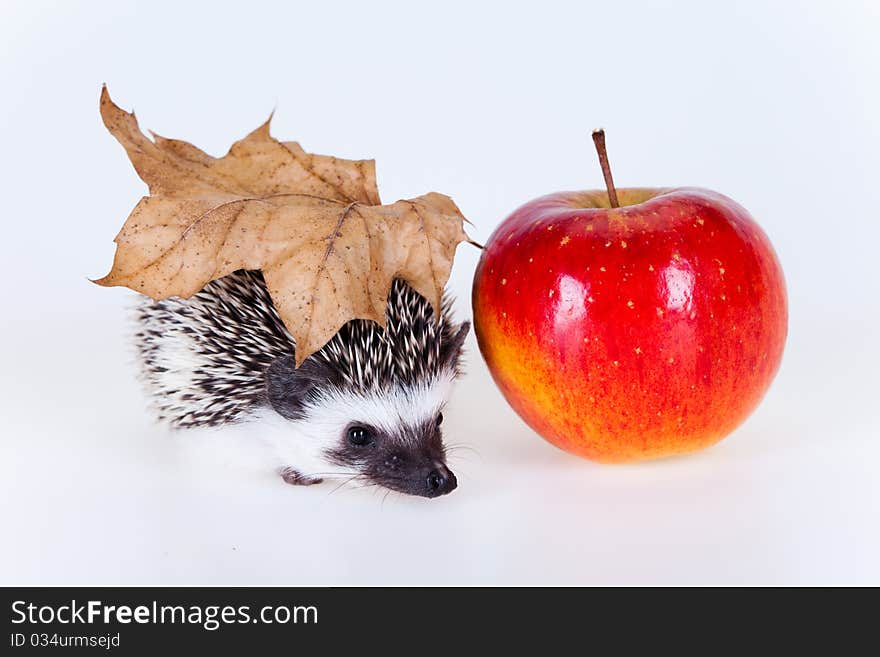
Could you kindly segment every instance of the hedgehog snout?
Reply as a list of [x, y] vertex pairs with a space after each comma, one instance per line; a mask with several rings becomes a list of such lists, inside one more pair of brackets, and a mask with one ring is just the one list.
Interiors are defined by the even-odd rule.
[[438, 463], [438, 466], [429, 472], [426, 478], [427, 497], [436, 497], [447, 494], [453, 491], [457, 486], [457, 480], [454, 474], [444, 465]]
[[453, 491], [457, 486], [457, 479], [438, 454], [400, 451], [393, 451], [384, 455], [378, 462], [367, 468], [366, 474], [377, 484], [403, 493], [430, 498], [438, 497]]

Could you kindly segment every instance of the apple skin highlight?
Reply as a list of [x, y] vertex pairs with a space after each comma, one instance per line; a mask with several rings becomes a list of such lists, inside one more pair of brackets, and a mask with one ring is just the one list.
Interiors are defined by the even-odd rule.
[[762, 399], [780, 364], [787, 332], [787, 301], [782, 270], [768, 238], [744, 208], [721, 194], [697, 188], [618, 190], [621, 207], [611, 209], [606, 191], [557, 193], [537, 199], [515, 210], [490, 237], [475, 274], [473, 293], [475, 329], [481, 353], [505, 398], [529, 425], [550, 442], [567, 451], [601, 462], [636, 461], [695, 451], [719, 441], [744, 421]]

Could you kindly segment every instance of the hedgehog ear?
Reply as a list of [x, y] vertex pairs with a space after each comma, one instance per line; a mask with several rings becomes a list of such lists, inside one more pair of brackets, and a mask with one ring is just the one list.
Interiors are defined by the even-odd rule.
[[463, 347], [464, 342], [469, 332], [471, 326], [471, 322], [465, 321], [459, 327], [456, 332], [441, 345], [441, 351], [440, 356], [442, 365], [458, 372], [458, 367]]
[[304, 410], [314, 389], [328, 382], [330, 378], [329, 366], [310, 358], [297, 368], [295, 362], [295, 357], [291, 355], [275, 359], [266, 370], [265, 378], [267, 397], [274, 410], [286, 418], [292, 420], [301, 419], [305, 415]]

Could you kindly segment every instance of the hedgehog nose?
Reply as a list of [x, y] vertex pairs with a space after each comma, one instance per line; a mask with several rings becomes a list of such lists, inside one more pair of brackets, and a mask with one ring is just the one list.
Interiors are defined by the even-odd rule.
[[433, 470], [428, 474], [426, 481], [429, 496], [434, 497], [449, 493], [457, 487], [457, 481], [455, 475], [445, 467], [441, 467]]

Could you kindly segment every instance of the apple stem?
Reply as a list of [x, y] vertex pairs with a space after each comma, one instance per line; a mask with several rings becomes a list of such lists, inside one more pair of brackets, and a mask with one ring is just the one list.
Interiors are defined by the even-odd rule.
[[619, 202], [613, 180], [610, 166], [607, 154], [604, 129], [600, 129], [593, 130], [592, 136], [598, 155], [600, 164], [603, 174], [610, 203], [612, 208], [619, 208]]

